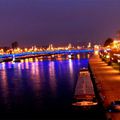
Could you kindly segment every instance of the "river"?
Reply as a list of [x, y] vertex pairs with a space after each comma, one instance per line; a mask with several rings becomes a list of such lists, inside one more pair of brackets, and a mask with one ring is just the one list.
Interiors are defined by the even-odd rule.
[[[2, 115], [3, 113], [3, 117], [7, 114], [11, 115], [12, 117], [15, 116], [21, 117], [24, 113], [27, 117], [32, 115], [33, 119], [36, 116], [43, 118], [45, 118], [49, 116], [49, 115], [53, 117], [57, 114], [57, 118], [61, 117], [63, 115], [75, 117], [77, 115], [72, 115], [71, 108], [72, 99], [74, 95], [75, 86], [78, 78], [78, 74], [81, 68], [84, 67], [88, 68], [88, 58], [86, 57], [78, 57], [77, 59], [51, 60], [44, 60], [37, 58], [33, 59], [33, 58], [26, 59], [16, 63], [12, 62], [0, 63], [0, 110]], [[78, 113], [80, 118], [84, 118], [84, 116], [82, 113]], [[93, 114], [92, 119], [94, 118]]]

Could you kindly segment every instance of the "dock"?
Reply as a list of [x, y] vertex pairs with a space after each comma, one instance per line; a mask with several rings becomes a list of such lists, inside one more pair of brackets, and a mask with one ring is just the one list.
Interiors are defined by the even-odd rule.
[[[112, 66], [108, 66], [107, 63], [106, 63], [100, 59], [98, 55], [94, 55], [90, 58], [89, 63], [89, 67], [92, 74], [92, 76], [94, 79], [95, 85], [99, 93], [98, 93], [101, 98], [102, 102], [104, 107], [107, 108], [110, 104], [111, 102], [116, 100], [120, 100], [120, 74], [118, 70], [113, 69], [113, 67]], [[110, 120], [120, 120], [120, 112], [114, 113], [116, 112], [112, 113], [114, 112], [107, 112], [106, 110], [107, 119]]]

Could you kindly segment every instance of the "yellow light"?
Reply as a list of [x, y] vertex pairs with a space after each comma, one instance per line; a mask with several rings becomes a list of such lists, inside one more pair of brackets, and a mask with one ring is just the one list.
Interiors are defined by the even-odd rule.
[[25, 60], [21, 60], [22, 64], [24, 61]]
[[38, 62], [38, 59], [36, 58], [35, 57], [35, 61]]
[[25, 48], [24, 50], [27, 51], [29, 49]]
[[25, 59], [25, 62], [29, 62], [28, 59]]
[[94, 54], [97, 55], [98, 55], [99, 51], [94, 51]]
[[120, 41], [114, 40], [112, 46], [112, 47], [117, 49], [120, 48]]
[[110, 58], [110, 55], [106, 55], [106, 58]]
[[32, 62], [33, 62], [33, 58], [29, 58], [29, 61]]
[[80, 59], [80, 54], [77, 54], [77, 58]]

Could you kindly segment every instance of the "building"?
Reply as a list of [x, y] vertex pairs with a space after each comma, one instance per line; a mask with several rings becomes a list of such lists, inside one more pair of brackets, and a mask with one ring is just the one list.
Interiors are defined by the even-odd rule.
[[16, 41], [12, 43], [12, 49], [14, 49], [18, 48], [18, 42]]

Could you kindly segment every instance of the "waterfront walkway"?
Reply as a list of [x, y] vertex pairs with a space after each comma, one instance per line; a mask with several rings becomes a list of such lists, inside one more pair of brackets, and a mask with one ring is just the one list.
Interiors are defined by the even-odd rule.
[[[103, 100], [103, 104], [105, 108], [113, 101], [118, 100], [120, 100], [120, 74], [118, 70], [113, 69], [113, 67], [112, 66], [108, 66], [107, 63], [106, 63], [99, 58], [99, 56], [95, 55], [89, 60], [90, 68], [95, 79], [95, 85], [96, 85], [102, 100]], [[120, 120], [120, 113], [107, 113], [108, 117], [112, 119], [109, 120]]]

